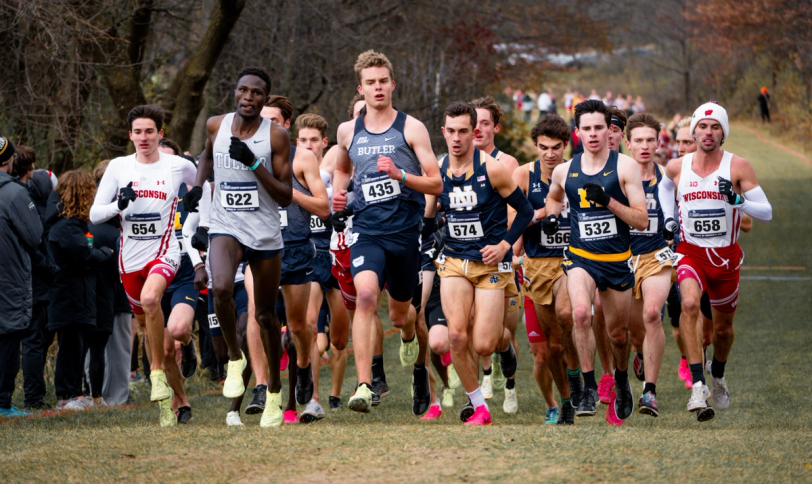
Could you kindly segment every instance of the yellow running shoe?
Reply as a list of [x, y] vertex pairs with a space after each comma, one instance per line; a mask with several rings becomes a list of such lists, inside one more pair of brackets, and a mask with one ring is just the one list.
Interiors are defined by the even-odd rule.
[[156, 369], [150, 371], [150, 378], [152, 387], [151, 390], [151, 401], [161, 401], [172, 398], [173, 392], [167, 381], [164, 370]]
[[506, 385], [507, 379], [503, 373], [501, 367], [501, 363], [500, 354], [494, 353], [491, 357], [491, 364], [492, 372], [491, 379], [493, 388], [498, 389], [504, 389]]
[[419, 349], [416, 334], [411, 341], [403, 341], [401, 332], [401, 344], [399, 352], [400, 359], [402, 366], [407, 368], [413, 366], [417, 362]]
[[369, 413], [371, 408], [372, 392], [369, 386], [365, 384], [360, 384], [351, 397], [348, 402], [348, 407], [353, 411], [365, 413]]
[[441, 400], [442, 404], [442, 407], [454, 407], [454, 389], [446, 387], [442, 389], [442, 396]]
[[173, 393], [170, 387], [170, 397], [159, 401], [160, 415], [160, 427], [173, 427], [178, 425], [177, 418], [172, 408], [172, 395]]
[[243, 352], [241, 350], [241, 359], [236, 361], [229, 361], [227, 365], [227, 374], [223, 388], [223, 396], [227, 398], [236, 398], [242, 396], [245, 392], [245, 386], [243, 380], [242, 374], [247, 365], [247, 360]]
[[266, 404], [260, 422], [260, 427], [264, 428], [273, 427], [278, 427], [282, 425], [284, 418], [284, 414], [281, 407], [281, 393], [272, 393], [266, 390]]
[[448, 365], [447, 369], [448, 373], [448, 377], [449, 385], [451, 389], [456, 389], [461, 387], [462, 383], [454, 367], [453, 363]]

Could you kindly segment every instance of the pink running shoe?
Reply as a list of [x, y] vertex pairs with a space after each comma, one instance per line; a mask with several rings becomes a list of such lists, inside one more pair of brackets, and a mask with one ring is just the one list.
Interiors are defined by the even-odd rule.
[[464, 425], [492, 425], [491, 415], [486, 405], [482, 405], [477, 408], [472, 416], [466, 421], [465, 421]]
[[295, 424], [299, 423], [298, 420], [298, 411], [296, 410], [286, 410], [284, 413], [284, 418], [283, 423], [286, 424]]
[[287, 370], [289, 362], [289, 357], [286, 350], [283, 350], [283, 353], [280, 359], [280, 371], [284, 371]]
[[681, 358], [679, 367], [678, 372], [679, 376], [685, 383], [686, 388], [691, 389], [692, 387], [692, 377], [689, 366], [685, 358]]
[[606, 421], [611, 425], [615, 426], [619, 426], [623, 425], [624, 421], [618, 418], [615, 412], [614, 407], [614, 402], [616, 398], [616, 391], [609, 391], [610, 399], [608, 403], [606, 415]]
[[442, 410], [441, 405], [437, 404], [438, 405], [431, 405], [427, 413], [420, 418], [426, 420], [430, 420], [439, 418], [443, 414]]
[[600, 402], [604, 404], [609, 404], [611, 401], [611, 395], [610, 397], [611, 390], [614, 385], [614, 378], [610, 375], [603, 375], [600, 380], [598, 384], [598, 391]]
[[445, 353], [441, 355], [440, 354], [442, 364], [446, 367], [452, 363], [452, 360], [450, 351], [449, 351]]

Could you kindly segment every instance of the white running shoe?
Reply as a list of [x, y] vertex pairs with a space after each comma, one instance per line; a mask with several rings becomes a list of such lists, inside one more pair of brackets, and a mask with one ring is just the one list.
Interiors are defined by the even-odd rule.
[[324, 418], [325, 413], [322, 407], [315, 399], [311, 399], [304, 410], [300, 413], [298, 419], [300, 423], [310, 423]]
[[485, 399], [489, 399], [493, 397], [493, 388], [491, 379], [491, 375], [485, 375], [482, 382], [481, 387], [481, 393]]
[[724, 376], [720, 378], [711, 377], [712, 385], [712, 395], [713, 401], [717, 408], [724, 410], [724, 409], [728, 408], [730, 401], [730, 396]]
[[228, 426], [241, 426], [245, 425], [241, 422], [239, 411], [229, 411], [227, 414], [226, 422]]
[[504, 388], [505, 395], [503, 407], [504, 412], [508, 414], [513, 414], [517, 413], [518, 409], [517, 393], [515, 388], [511, 389]]
[[62, 407], [64, 410], [79, 411], [87, 410], [88, 408], [92, 407], [92, 400], [81, 397], [74, 397], [66, 402], [64, 406]]
[[707, 407], [707, 401], [711, 395], [708, 387], [700, 382], [694, 382], [692, 388], [692, 394], [687, 406], [687, 410], [692, 412], [704, 409]]

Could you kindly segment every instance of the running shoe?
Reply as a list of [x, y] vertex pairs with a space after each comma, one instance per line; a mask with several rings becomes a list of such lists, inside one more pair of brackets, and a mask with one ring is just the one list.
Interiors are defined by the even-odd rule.
[[372, 391], [369, 385], [361, 382], [358, 386], [348, 402], [348, 407], [355, 412], [367, 413], [371, 410]]
[[679, 377], [685, 382], [686, 388], [692, 388], [692, 378], [689, 365], [685, 358], [680, 358], [680, 362], [678, 372]]
[[610, 392], [610, 398], [611, 400], [609, 405], [607, 405], [606, 416], [606, 420], [608, 424], [615, 426], [622, 426], [624, 423], [624, 421], [619, 419], [616, 414], [615, 409], [616, 393], [614, 390]]
[[284, 410], [283, 423], [286, 424], [299, 424], [298, 417], [298, 410]]
[[509, 343], [509, 348], [505, 351], [500, 353], [501, 371], [506, 378], [514, 377], [516, 372], [518, 363], [517, 356], [513, 347], [512, 343]]
[[254, 386], [256, 387], [253, 390], [253, 397], [250, 403], [246, 406], [245, 411], [246, 414], [250, 415], [262, 413], [265, 409], [266, 401], [267, 386], [262, 384]]
[[571, 399], [570, 401], [562, 405], [560, 410], [557, 425], [570, 425], [574, 424], [575, 408], [573, 404]]
[[575, 415], [579, 417], [590, 416], [594, 416], [596, 413], [596, 403], [599, 398], [597, 390], [592, 388], [586, 388], [581, 396], [579, 404]]
[[184, 406], [178, 408], [177, 417], [177, 424], [186, 424], [193, 419], [191, 408], [190, 406]]
[[610, 375], [603, 375], [598, 383], [598, 392], [600, 403], [605, 404], [609, 404], [611, 400], [610, 394], [613, 386], [614, 386], [614, 378]]
[[715, 417], [715, 412], [712, 406], [709, 404], [703, 409], [699, 409], [696, 413], [697, 417], [697, 421], [702, 422], [710, 420]]
[[44, 411], [52, 409], [51, 405], [44, 401], [45, 400], [41, 400], [29, 405], [27, 403], [24, 408], [24, 411]]
[[245, 425], [241, 422], [239, 411], [228, 411], [226, 420], [227, 426], [241, 426]]
[[505, 396], [503, 406], [503, 411], [508, 414], [513, 414], [517, 413], [518, 409], [517, 393], [515, 388], [511, 389], [504, 388]]
[[553, 407], [547, 409], [544, 422], [546, 424], [557, 424], [559, 417], [559, 411], [558, 407]]
[[247, 365], [247, 360], [243, 352], [241, 350], [241, 359], [234, 361], [228, 361], [227, 366], [227, 372], [224, 384], [223, 385], [223, 396], [227, 398], [236, 398], [242, 396], [245, 392], [245, 387], [242, 374]]
[[65, 402], [65, 403], [61, 408], [65, 410], [76, 411], [82, 411], [87, 409], [93, 406], [91, 398], [75, 397]]
[[[283, 422], [288, 423], [286, 413], [283, 413], [281, 406], [281, 393], [271, 393], [266, 390], [266, 404], [260, 422], [260, 427], [266, 428], [271, 427], [277, 427], [281, 426]], [[295, 415], [293, 424], [297, 422]]]
[[328, 405], [330, 410], [342, 410], [343, 406], [340, 398], [339, 397], [329, 396], [329, 398]]
[[476, 409], [471, 417], [465, 421], [464, 425], [492, 425], [491, 415], [487, 406], [488, 405], [481, 405]]
[[615, 387], [616, 389], [617, 397], [614, 403], [614, 411], [618, 418], [622, 420], [629, 418], [634, 410], [634, 403], [632, 390], [630, 382], [629, 383], [628, 378], [625, 386], [618, 386], [617, 383]]
[[296, 402], [300, 405], [305, 405], [311, 400], [315, 389], [312, 371], [312, 365], [310, 364], [304, 368], [297, 368], [297, 379], [295, 387], [295, 394]]
[[656, 397], [653, 393], [649, 392], [645, 392], [641, 398], [639, 404], [639, 412], [643, 414], [650, 415], [654, 417], [657, 417], [659, 413], [657, 404]]
[[192, 377], [198, 368], [198, 362], [196, 349], [193, 339], [190, 339], [189, 345], [185, 345], [181, 344], [181, 353], [182, 357], [181, 366], [181, 373], [183, 378], [187, 379]]
[[460, 418], [462, 422], [466, 422], [474, 413], [474, 408], [469, 398], [466, 403], [461, 409], [460, 414]]
[[443, 412], [440, 404], [435, 405], [431, 405], [427, 413], [420, 418], [426, 420], [431, 420], [439, 418]]
[[453, 363], [447, 366], [448, 380], [450, 388], [455, 389], [462, 387], [462, 383], [454, 367]]
[[712, 387], [712, 394], [713, 402], [718, 409], [724, 410], [728, 408], [730, 401], [730, 396], [724, 376], [720, 378], [711, 377]]
[[642, 359], [639, 358], [639, 353], [635, 353], [635, 357], [633, 363], [633, 367], [635, 375], [639, 381], [645, 381], [644, 363]]
[[316, 400], [311, 398], [305, 409], [299, 414], [298, 418], [299, 422], [304, 424], [313, 422], [324, 418], [325, 413], [321, 405]]
[[442, 406], [449, 408], [454, 406], [454, 389], [447, 387], [443, 387], [441, 397]]
[[289, 360], [290, 362], [289, 356], [286, 350], [283, 350], [283, 353], [280, 359], [280, 371], [286, 371], [288, 368]]
[[158, 401], [160, 412], [160, 427], [172, 427], [177, 426], [178, 422], [177, 418], [174, 411], [172, 407], [172, 397]]
[[173, 396], [173, 392], [166, 379], [166, 376], [163, 370], [156, 369], [151, 371], [151, 394], [150, 401], [160, 401], [171, 398]]
[[430, 384], [428, 368], [424, 367], [420, 371], [416, 366], [413, 372], [413, 381], [412, 385], [413, 391], [413, 397], [412, 410], [414, 415], [423, 415], [428, 409], [431, 403]]
[[372, 390], [373, 394], [372, 399], [372, 406], [376, 406], [380, 405], [382, 398], [386, 397], [390, 395], [390, 390], [385, 380], [379, 379], [373, 379], [372, 384]]
[[502, 371], [500, 358], [496, 353], [491, 356], [491, 368], [492, 372], [490, 378], [492, 383], [492, 387], [497, 390], [504, 389], [507, 381], [506, 377]]
[[135, 370], [137, 371], [132, 371], [130, 372], [129, 383], [139, 383], [144, 381], [144, 376], [140, 373], [142, 372]]
[[707, 386], [700, 381], [692, 384], [692, 394], [687, 406], [687, 411], [694, 412], [705, 408], [708, 406], [707, 401], [710, 398], [711, 394]]
[[577, 409], [580, 404], [582, 394], [584, 390], [580, 372], [576, 375], [567, 374], [567, 380], [571, 395], [573, 407]]
[[25, 417], [31, 415], [31, 413], [22, 411], [18, 409], [13, 405], [8, 408], [0, 408], [0, 417], [5, 418], [18, 418]]
[[481, 386], [481, 390], [482, 394], [485, 399], [489, 399], [493, 397], [493, 388], [492, 384], [491, 375], [484, 375], [483, 380]]
[[413, 366], [417, 361], [419, 348], [416, 334], [411, 341], [403, 341], [401, 332], [401, 343], [399, 353], [401, 363], [403, 367], [407, 368]]

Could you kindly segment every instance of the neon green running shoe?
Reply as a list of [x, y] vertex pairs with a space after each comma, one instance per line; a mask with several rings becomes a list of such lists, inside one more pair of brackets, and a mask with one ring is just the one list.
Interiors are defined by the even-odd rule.
[[454, 367], [453, 363], [448, 365], [447, 369], [448, 373], [448, 379], [450, 388], [454, 390], [461, 387], [462, 383]]
[[281, 393], [271, 393], [266, 390], [266, 404], [260, 422], [260, 427], [264, 428], [273, 427], [278, 427], [282, 425], [284, 418], [284, 413], [281, 407]]
[[442, 407], [454, 407], [454, 389], [448, 387], [442, 388], [442, 398], [441, 396]]
[[151, 370], [150, 377], [152, 387], [151, 390], [151, 401], [161, 401], [172, 398], [173, 392], [167, 381], [164, 370], [156, 369], [155, 370]]
[[[173, 393], [170, 387], [170, 397], [162, 400], [158, 402], [160, 410], [160, 425], [162, 428], [169, 427], [173, 427], [178, 425], [177, 418], [172, 408], [172, 395]], [[153, 383], [155, 380], [153, 377]]]
[[504, 375], [501, 368], [501, 360], [500, 356], [495, 352], [491, 357], [491, 364], [492, 372], [491, 379], [493, 388], [498, 389], [504, 389], [506, 385], [507, 379]]
[[400, 360], [403, 367], [412, 367], [417, 361], [419, 348], [416, 334], [411, 341], [404, 341], [401, 335], [401, 344], [399, 352]]
[[370, 387], [366, 384], [359, 384], [355, 391], [348, 402], [348, 407], [352, 410], [357, 412], [366, 413], [370, 412], [371, 407], [372, 393]]
[[241, 359], [236, 361], [229, 361], [227, 365], [227, 374], [223, 388], [223, 396], [227, 398], [236, 398], [242, 396], [245, 392], [245, 386], [243, 380], [242, 374], [247, 365], [247, 360], [243, 352], [241, 350]]

